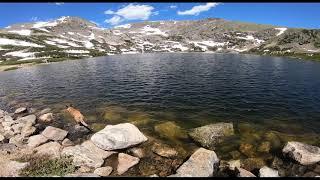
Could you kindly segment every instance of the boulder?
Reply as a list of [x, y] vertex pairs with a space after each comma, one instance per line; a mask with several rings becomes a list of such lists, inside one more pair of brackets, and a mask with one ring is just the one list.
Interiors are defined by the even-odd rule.
[[194, 152], [189, 159], [185, 162], [177, 169], [176, 174], [170, 176], [173, 177], [208, 177], [213, 176], [213, 174], [218, 166], [219, 162], [219, 160], [215, 152], [213, 151], [202, 148], [200, 148]]
[[48, 126], [41, 134], [47, 138], [53, 140], [57, 141], [62, 140], [67, 136], [68, 132], [59, 128], [51, 127], [53, 126]]
[[282, 150], [283, 154], [295, 160], [301, 164], [304, 165], [309, 165], [314, 164], [320, 161], [320, 148], [318, 147], [302, 143], [301, 142], [291, 141], [292, 142], [288, 142]]
[[157, 154], [161, 156], [169, 158], [174, 157], [178, 155], [178, 152], [174, 149], [168, 146], [163, 144], [155, 143], [152, 147], [152, 151]]
[[27, 108], [25, 107], [21, 107], [17, 109], [16, 109], [14, 113], [17, 114], [23, 113], [27, 111]]
[[155, 126], [154, 128], [155, 130], [160, 136], [171, 140], [184, 139], [188, 138], [188, 136], [186, 132], [179, 126], [174, 122], [170, 121], [162, 123], [161, 123]]
[[72, 141], [67, 138], [66, 138], [62, 141], [61, 145], [62, 143], [62, 146], [66, 147], [71, 146], [75, 145], [74, 144]]
[[31, 115], [25, 116], [18, 119], [17, 121], [22, 123], [26, 124], [26, 123], [34, 125], [35, 123], [36, 125], [36, 116], [32, 114]]
[[113, 169], [112, 167], [108, 166], [104, 167], [97, 168], [94, 172], [94, 174], [96, 174], [103, 177], [105, 176], [109, 176], [111, 173]]
[[91, 137], [91, 141], [97, 146], [102, 149], [107, 150], [111, 150], [122, 149], [136, 145], [141, 143], [147, 141], [147, 137], [146, 137], [141, 133], [137, 127], [129, 123], [121, 123], [123, 124], [113, 125], [108, 125], [102, 130], [96, 133]]
[[21, 135], [24, 137], [28, 137], [33, 134], [35, 133], [36, 129], [34, 126], [31, 126], [27, 125], [23, 127], [21, 131]]
[[73, 141], [75, 141], [79, 138], [84, 138], [82, 137], [90, 133], [90, 132], [86, 127], [76, 124], [78, 125], [75, 125], [68, 129], [68, 138]]
[[234, 133], [233, 124], [231, 123], [213, 123], [215, 124], [211, 124], [204, 126], [192, 129], [190, 133], [189, 131], [189, 136], [195, 141], [201, 144], [201, 146], [206, 147], [204, 148], [214, 149], [214, 147], [216, 144], [221, 142], [223, 137], [233, 135]]
[[86, 166], [96, 168], [101, 167], [104, 162], [104, 159], [115, 153], [116, 152], [110, 151], [105, 151], [101, 149], [96, 146], [89, 140], [84, 142], [80, 145], [65, 147], [62, 151], [62, 155], [72, 156], [73, 160], [73, 163], [77, 166]]
[[143, 149], [141, 148], [134, 147], [127, 150], [129, 151], [127, 152], [132, 153], [132, 155], [139, 158], [143, 158], [145, 155], [145, 153]]
[[47, 142], [48, 140], [49, 139], [43, 136], [44, 135], [38, 134], [40, 135], [36, 135], [29, 137], [27, 146], [31, 148], [34, 148], [38, 146]]
[[49, 122], [53, 121], [54, 118], [53, 113], [47, 113], [42, 115], [39, 117], [39, 119], [40, 121], [45, 122]]
[[279, 174], [277, 170], [270, 168], [266, 166], [262, 167], [259, 171], [259, 177], [279, 177]]
[[119, 153], [118, 156], [118, 164], [117, 169], [118, 175], [122, 175], [124, 173], [130, 168], [135, 165], [139, 163], [140, 159], [136, 157], [134, 157], [124, 153]]
[[236, 168], [237, 173], [237, 177], [257, 177], [249, 171], [246, 170], [242, 168]]
[[37, 154], [42, 155], [47, 155], [53, 158], [57, 158], [60, 157], [60, 154], [62, 147], [58, 142], [48, 142], [48, 143], [40, 145], [39, 147], [35, 148]]

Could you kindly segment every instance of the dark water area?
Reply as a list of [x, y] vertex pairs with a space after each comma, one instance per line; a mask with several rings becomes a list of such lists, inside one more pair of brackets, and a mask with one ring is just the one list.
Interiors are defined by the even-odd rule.
[[26, 102], [31, 103], [33, 107], [40, 108], [50, 107], [59, 113], [64, 109], [66, 104], [71, 103], [87, 116], [89, 124], [97, 127], [124, 122], [135, 122], [141, 131], [156, 135], [175, 143], [191, 143], [191, 140], [171, 137], [164, 131], [155, 131], [157, 125], [167, 122], [172, 122], [184, 130], [216, 122], [233, 122], [239, 136], [230, 140], [230, 142], [237, 141], [233, 147], [223, 149], [230, 151], [237, 149], [242, 138], [240, 134], [248, 129], [253, 129], [262, 142], [264, 134], [273, 131], [282, 137], [283, 142], [294, 139], [316, 145], [320, 145], [319, 135], [320, 131], [320, 63], [316, 62], [285, 58], [250, 55], [228, 54], [190, 53], [158, 53], [152, 54], [119, 55], [41, 65], [7, 72], [0, 72], [0, 108], [4, 109], [19, 102]]

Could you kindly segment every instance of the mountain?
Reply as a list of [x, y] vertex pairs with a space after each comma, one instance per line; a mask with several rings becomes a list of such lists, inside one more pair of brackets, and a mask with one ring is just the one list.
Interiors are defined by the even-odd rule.
[[320, 50], [320, 30], [316, 29], [311, 29], [291, 28], [240, 22], [230, 21], [218, 18], [211, 18], [194, 21], [149, 21], [122, 25], [109, 29], [99, 27], [94, 23], [78, 17], [71, 17], [67, 16], [52, 21], [15, 24], [0, 30], [0, 61], [10, 62], [14, 61], [39, 60], [47, 59], [49, 61], [53, 61], [65, 58], [69, 59], [119, 54], [158, 52], [210, 52], [243, 53], [289, 55], [302, 54], [308, 56], [319, 56]]

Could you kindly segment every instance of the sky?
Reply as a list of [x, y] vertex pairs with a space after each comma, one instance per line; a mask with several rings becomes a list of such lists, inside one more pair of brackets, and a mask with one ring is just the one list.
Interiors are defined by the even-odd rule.
[[101, 27], [109, 28], [118, 25], [149, 20], [149, 21], [170, 20], [195, 20], [209, 18], [222, 18], [228, 20], [257, 23], [260, 24], [268, 24], [287, 27], [306, 28], [315, 28], [320, 29], [320, 3], [212, 3], [123, 3], [116, 3], [111, 3], [0, 3], [0, 29], [15, 23], [19, 23], [39, 21], [46, 21], [58, 18], [62, 16], [78, 16], [96, 23]]

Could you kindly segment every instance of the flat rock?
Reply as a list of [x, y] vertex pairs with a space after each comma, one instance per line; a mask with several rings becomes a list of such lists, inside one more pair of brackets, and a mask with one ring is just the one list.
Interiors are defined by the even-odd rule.
[[23, 113], [27, 111], [27, 108], [25, 107], [21, 107], [17, 109], [16, 109], [14, 113], [17, 114]]
[[266, 166], [262, 167], [259, 171], [259, 177], [279, 177], [279, 174], [277, 170], [270, 168]]
[[22, 135], [18, 134], [14, 136], [9, 139], [9, 143], [15, 144], [16, 146], [21, 147], [23, 146], [24, 137]]
[[39, 117], [39, 119], [40, 121], [45, 122], [50, 122], [54, 120], [54, 118], [53, 113], [47, 113], [42, 115]]
[[174, 149], [168, 146], [163, 144], [155, 143], [152, 147], [152, 151], [157, 154], [163, 157], [165, 157], [169, 158], [174, 157], [178, 155], [178, 152]]
[[74, 164], [77, 166], [85, 166], [92, 167], [96, 168], [101, 167], [104, 162], [104, 159], [115, 153], [116, 152], [110, 151], [105, 151], [101, 149], [96, 146], [89, 140], [84, 142], [80, 145], [66, 147], [62, 150], [62, 154], [64, 155], [68, 155], [72, 156]]
[[11, 116], [7, 115], [4, 116], [4, 121], [8, 122], [12, 122], [13, 120], [13, 118]]
[[132, 124], [128, 123], [121, 123], [123, 124], [113, 125], [108, 125], [103, 129], [100, 131], [96, 133], [91, 137], [91, 141], [97, 146], [102, 149], [107, 150], [111, 150], [122, 149], [136, 145], [141, 143], [147, 141], [147, 137], [146, 137], [141, 133], [137, 127]]
[[52, 158], [56, 158], [60, 157], [60, 154], [62, 147], [58, 142], [48, 142], [48, 143], [40, 145], [39, 147], [35, 148], [37, 154], [46, 155], [48, 155], [52, 157]]
[[314, 164], [320, 161], [320, 148], [318, 147], [302, 143], [301, 142], [291, 141], [286, 144], [282, 151], [284, 155], [285, 155], [295, 160], [301, 164], [304, 165], [309, 165]]
[[237, 177], [256, 177], [254, 174], [249, 171], [246, 170], [242, 168], [236, 168], [236, 170], [238, 173], [237, 172]]
[[49, 139], [40, 134], [38, 135], [36, 135], [29, 137], [27, 146], [31, 148], [34, 148], [42, 144], [46, 143]]
[[107, 167], [103, 167], [97, 168], [94, 172], [94, 174], [96, 174], [103, 177], [105, 176], [109, 176], [113, 170], [113, 168], [109, 166], [105, 166]]
[[53, 126], [48, 126], [41, 134], [47, 138], [53, 140], [57, 141], [62, 140], [67, 136], [68, 132], [68, 131], [63, 130], [59, 128], [51, 127]]
[[213, 176], [216, 167], [218, 167], [219, 161], [219, 160], [215, 152], [213, 151], [202, 148], [200, 148], [194, 152], [189, 159], [185, 162], [177, 169], [176, 174], [169, 176], [172, 177], [208, 177]]
[[22, 117], [17, 120], [19, 122], [21, 122], [25, 124], [27, 123], [32, 125], [36, 124], [36, 116], [32, 114], [27, 116]]
[[117, 171], [119, 175], [123, 174], [124, 173], [130, 168], [135, 165], [139, 163], [140, 159], [136, 157], [128, 155], [128, 154], [123, 153], [119, 153], [118, 156], [118, 162]]
[[206, 147], [204, 148], [214, 149], [214, 146], [222, 141], [222, 137], [229, 136], [234, 134], [233, 124], [231, 123], [213, 123], [215, 124], [211, 124], [204, 126], [192, 129], [191, 132], [188, 133], [191, 138], [195, 141], [201, 144], [201, 146]]

